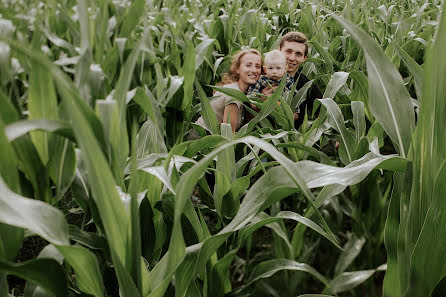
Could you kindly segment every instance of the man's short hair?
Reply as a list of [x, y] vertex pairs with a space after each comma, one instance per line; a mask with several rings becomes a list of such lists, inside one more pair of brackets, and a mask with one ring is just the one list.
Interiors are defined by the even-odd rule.
[[300, 43], [305, 45], [305, 56], [307, 56], [308, 52], [308, 38], [302, 33], [297, 31], [287, 32], [284, 36], [283, 35], [279, 46], [280, 50], [283, 46], [285, 42], [295, 42]]
[[277, 50], [273, 50], [269, 52], [268, 51], [265, 55], [265, 59], [264, 60], [265, 64], [269, 64], [272, 60], [276, 60], [283, 63], [283, 65], [287, 66], [286, 65], [286, 58], [284, 54], [281, 51]]

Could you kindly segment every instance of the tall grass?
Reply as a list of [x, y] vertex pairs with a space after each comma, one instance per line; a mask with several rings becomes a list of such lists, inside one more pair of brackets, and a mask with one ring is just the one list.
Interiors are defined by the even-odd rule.
[[[444, 191], [444, 142], [441, 131], [444, 107], [445, 63], [442, 58], [446, 33], [442, 1], [413, 1], [402, 4], [328, 1], [318, 3], [258, 1], [80, 1], [5, 2], [0, 21], [0, 66], [2, 81], [0, 95], [0, 297], [19, 294], [9, 274], [25, 279], [24, 296], [310, 296], [379, 296], [442, 296], [444, 284], [444, 233], [445, 213], [441, 198]], [[278, 91], [253, 112], [254, 118], [233, 136], [229, 125], [218, 126], [208, 103], [214, 88], [242, 101], [248, 100], [242, 93], [215, 87], [229, 65], [230, 55], [247, 45], [265, 52], [277, 47], [280, 36], [291, 29], [307, 33], [311, 44], [310, 54], [301, 71], [312, 80], [293, 97], [281, 98]], [[291, 111], [300, 104], [311, 84], [324, 90], [324, 97], [315, 104], [322, 109], [315, 118], [308, 109], [302, 128], [294, 129]], [[17, 256], [26, 237], [39, 236], [47, 244], [38, 256], [24, 262]], [[195, 141], [184, 141], [194, 121], [201, 112], [213, 133]], [[79, 214], [81, 221], [72, 222], [70, 213]]]

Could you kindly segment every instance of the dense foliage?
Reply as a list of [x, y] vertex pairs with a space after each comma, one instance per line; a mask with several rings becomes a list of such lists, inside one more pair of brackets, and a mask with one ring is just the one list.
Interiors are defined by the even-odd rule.
[[[443, 1], [269, 1], [174, 0], [96, 1], [0, 1], [0, 296], [151, 296], [341, 296], [432, 297], [445, 295], [446, 213], [446, 139], [442, 130], [446, 125], [446, 59], [446, 18], [442, 12]], [[269, 97], [258, 112], [252, 111], [254, 118], [233, 135], [229, 124], [217, 125], [208, 101], [230, 62], [230, 56], [243, 47], [253, 47], [264, 53], [276, 47], [283, 33], [295, 30], [306, 33], [310, 40], [310, 54], [301, 71], [312, 80], [293, 97], [280, 98], [280, 91]], [[312, 83], [325, 92], [317, 116], [306, 110], [304, 124], [297, 131], [294, 127], [292, 110], [299, 105]], [[203, 114], [213, 133], [198, 140], [186, 142], [188, 133], [199, 114]], [[248, 100], [241, 92], [219, 89], [242, 101]], [[26, 280], [25, 289], [18, 279]]]

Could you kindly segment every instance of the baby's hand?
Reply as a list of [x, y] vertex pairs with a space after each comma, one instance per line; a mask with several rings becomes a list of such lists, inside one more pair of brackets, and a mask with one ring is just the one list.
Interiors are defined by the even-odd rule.
[[264, 96], [260, 96], [260, 98], [264, 101], [266, 100], [268, 96], [272, 95], [277, 87], [279, 86], [275, 85], [271, 86], [273, 87], [268, 86], [261, 91], [261, 95], [265, 95]]

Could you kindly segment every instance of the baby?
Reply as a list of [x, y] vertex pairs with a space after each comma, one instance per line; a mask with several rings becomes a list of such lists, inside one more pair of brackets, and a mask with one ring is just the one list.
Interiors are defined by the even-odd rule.
[[264, 65], [264, 70], [267, 75], [261, 75], [256, 83], [256, 84], [250, 86], [248, 90], [248, 96], [258, 97], [263, 89], [270, 85], [274, 86], [274, 85], [278, 86], [285, 73], [286, 73], [286, 80], [284, 89], [282, 95], [283, 97], [292, 88], [294, 81], [293, 77], [286, 72], [287, 66], [286, 59], [285, 55], [281, 51], [277, 50], [273, 50], [265, 54]]

